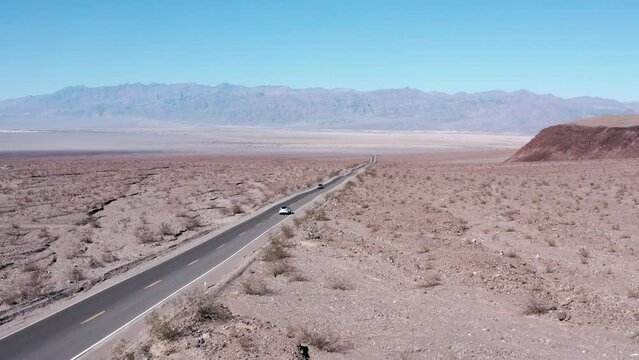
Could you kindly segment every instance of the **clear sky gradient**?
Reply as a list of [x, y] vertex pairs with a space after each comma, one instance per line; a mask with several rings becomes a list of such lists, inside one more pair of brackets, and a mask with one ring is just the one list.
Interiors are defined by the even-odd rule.
[[363, 90], [406, 87], [447, 92], [524, 89], [567, 97], [586, 95], [639, 101], [639, 1], [537, 0], [480, 1], [383, 1], [313, 0], [243, 1], [119, 1], [58, 1], [0, 0], [0, 99], [51, 92], [70, 85], [102, 86], [136, 82], [149, 83], [194, 82], [213, 85], [222, 82], [245, 85], [288, 85], [294, 87], [348, 87]]

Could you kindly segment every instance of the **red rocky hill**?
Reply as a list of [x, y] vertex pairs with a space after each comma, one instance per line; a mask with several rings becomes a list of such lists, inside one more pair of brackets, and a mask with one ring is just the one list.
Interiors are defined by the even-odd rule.
[[547, 161], [570, 160], [629, 158], [639, 158], [639, 126], [621, 127], [589, 126], [584, 126], [572, 124], [563, 124], [546, 128], [541, 131], [527, 144], [506, 161], [512, 162], [523, 161]]

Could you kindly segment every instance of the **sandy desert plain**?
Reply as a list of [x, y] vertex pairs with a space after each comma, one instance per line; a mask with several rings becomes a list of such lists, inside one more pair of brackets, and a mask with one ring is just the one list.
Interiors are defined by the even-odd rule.
[[[300, 344], [308, 345], [311, 359], [626, 359], [639, 357], [639, 160], [621, 160], [532, 163], [503, 163], [529, 136], [413, 133], [395, 138], [376, 134], [353, 141], [355, 148], [337, 149], [330, 134], [315, 134], [282, 150], [282, 144], [294, 142], [295, 136], [269, 143], [241, 139], [224, 147], [226, 155], [119, 154], [56, 156], [9, 154], [0, 159], [0, 212], [3, 228], [0, 258], [1, 311], [6, 323], [51, 292], [86, 290], [112, 272], [126, 270], [174, 248], [196, 234], [230, 223], [276, 198], [299, 190], [367, 158], [365, 151], [380, 153], [378, 162], [273, 233], [255, 261], [215, 294], [194, 290], [163, 305], [148, 317], [144, 332], [116, 343], [106, 354], [93, 354], [96, 359], [227, 359], [232, 358], [297, 359]], [[253, 148], [266, 146], [268, 155], [255, 155]], [[251, 154], [239, 155], [248, 146]]]

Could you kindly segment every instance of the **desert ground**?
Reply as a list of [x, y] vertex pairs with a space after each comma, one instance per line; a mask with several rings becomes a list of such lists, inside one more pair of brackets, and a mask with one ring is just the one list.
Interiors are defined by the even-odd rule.
[[192, 292], [158, 309], [147, 321], [147, 333], [114, 346], [113, 358], [220, 359], [234, 358], [299, 359], [300, 344], [307, 347], [311, 359], [631, 359], [639, 355], [639, 160], [620, 160], [538, 163], [502, 163], [503, 156], [488, 159], [488, 154], [430, 155], [379, 156], [379, 162], [276, 233], [254, 262], [218, 293]]
[[6, 323], [18, 315], [81, 291], [86, 291], [96, 284], [133, 268], [149, 260], [174, 249], [196, 237], [214, 231], [279, 198], [310, 187], [350, 166], [367, 160], [367, 156], [328, 157], [324, 156], [218, 156], [116, 155], [30, 157], [18, 156], [0, 158], [0, 323]]

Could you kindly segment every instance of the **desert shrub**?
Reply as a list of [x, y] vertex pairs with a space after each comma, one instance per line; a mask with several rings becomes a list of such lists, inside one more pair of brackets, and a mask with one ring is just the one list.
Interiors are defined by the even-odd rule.
[[40, 269], [38, 265], [34, 262], [26, 264], [23, 268], [23, 271], [28, 272], [32, 272], [39, 271]]
[[202, 225], [201, 221], [195, 216], [191, 216], [189, 217], [184, 217], [182, 221], [182, 222], [184, 226], [187, 230], [192, 230], [201, 227]]
[[159, 228], [159, 233], [163, 235], [164, 236], [171, 236], [175, 235], [175, 233], [173, 229], [166, 223], [162, 223]]
[[345, 278], [341, 277], [334, 277], [336, 276], [329, 278], [328, 283], [329, 288], [337, 290], [341, 290], [343, 291], [350, 290], [354, 289], [354, 286], [352, 282]]
[[256, 278], [252, 277], [250, 278], [244, 279], [241, 283], [243, 289], [245, 294], [250, 295], [266, 295], [270, 293], [270, 291], [267, 287], [265, 282], [261, 279]]
[[517, 252], [513, 249], [510, 249], [504, 253], [505, 256], [511, 258], [518, 258], [519, 256]]
[[311, 345], [321, 351], [332, 353], [338, 353], [343, 352], [351, 348], [350, 344], [342, 339], [338, 334], [332, 331], [324, 330], [326, 331], [311, 329], [301, 325], [300, 327], [287, 329], [289, 336], [296, 337], [300, 343]]
[[241, 206], [237, 204], [233, 204], [230, 210], [232, 214], [239, 214], [244, 213], [244, 211]]
[[94, 268], [93, 269], [102, 267], [105, 266], [96, 259], [94, 257], [90, 257], [89, 262], [89, 264], [90, 268]]
[[152, 243], [150, 242], [155, 242], [156, 240], [155, 234], [146, 226], [142, 226], [138, 228], [137, 228], [135, 232], [135, 235], [139, 242], [143, 244]]
[[547, 313], [550, 309], [550, 307], [544, 304], [532, 296], [524, 305], [523, 312], [524, 315], [539, 315]]
[[114, 254], [110, 252], [104, 252], [101, 257], [101, 260], [106, 263], [111, 263], [119, 260], [119, 258]]
[[294, 272], [295, 272], [295, 268], [289, 264], [287, 263], [281, 262], [283, 263], [278, 263], [274, 264], [271, 268], [271, 276], [276, 277], [281, 275], [290, 274]]
[[344, 190], [348, 190], [352, 188], [356, 185], [354, 181], [350, 180], [347, 182], [346, 183], [344, 187]]
[[111, 360], [135, 360], [135, 356], [133, 352], [128, 352], [127, 349], [128, 345], [126, 340], [125, 339], [121, 339], [116, 346], [113, 347]]
[[547, 238], [549, 239], [546, 239], [546, 244], [547, 242], [548, 246], [552, 247], [556, 247], [557, 245], [555, 240], [551, 238]]
[[283, 225], [280, 229], [285, 238], [289, 239], [293, 237], [294, 237], [295, 234], [292, 227], [288, 225]]
[[73, 281], [74, 282], [79, 282], [87, 278], [85, 276], [84, 274], [80, 268], [74, 267], [69, 272], [69, 279]]
[[580, 248], [578, 251], [578, 254], [583, 258], [590, 258], [590, 254], [588, 250], [584, 248]]
[[173, 341], [177, 339], [181, 334], [180, 330], [175, 326], [168, 320], [162, 317], [155, 311], [148, 316], [146, 322], [149, 328], [149, 333], [156, 338], [167, 341]]
[[636, 299], [639, 298], [639, 288], [635, 289], [630, 289], [627, 294], [628, 298]]
[[49, 239], [51, 236], [47, 228], [42, 228], [39, 233], [38, 236], [39, 238], [44, 239]]
[[79, 238], [81, 243], [89, 244], [93, 243], [93, 241], [89, 235], [85, 235]]
[[284, 245], [280, 239], [276, 237], [272, 237], [270, 242], [267, 246], [263, 251], [262, 258], [263, 261], [275, 261], [283, 259], [289, 257], [288, 253], [285, 248]]
[[423, 288], [430, 288], [435, 287], [441, 285], [441, 277], [437, 274], [427, 274], [424, 279], [424, 280], [421, 284], [422, 289]]
[[244, 351], [249, 352], [253, 350], [255, 346], [253, 340], [250, 336], [246, 334], [241, 334], [243, 335], [237, 335], [236, 337], [237, 341], [240, 346]]
[[324, 210], [320, 210], [315, 213], [314, 220], [319, 221], [329, 221], [330, 219]]
[[303, 274], [299, 272], [293, 272], [289, 277], [289, 282], [304, 282], [309, 281], [307, 277]]
[[212, 303], [208, 304], [201, 304], [197, 307], [196, 314], [196, 319], [201, 322], [210, 321], [225, 322], [230, 321], [233, 317], [233, 315], [229, 309], [223, 305], [218, 303]]

